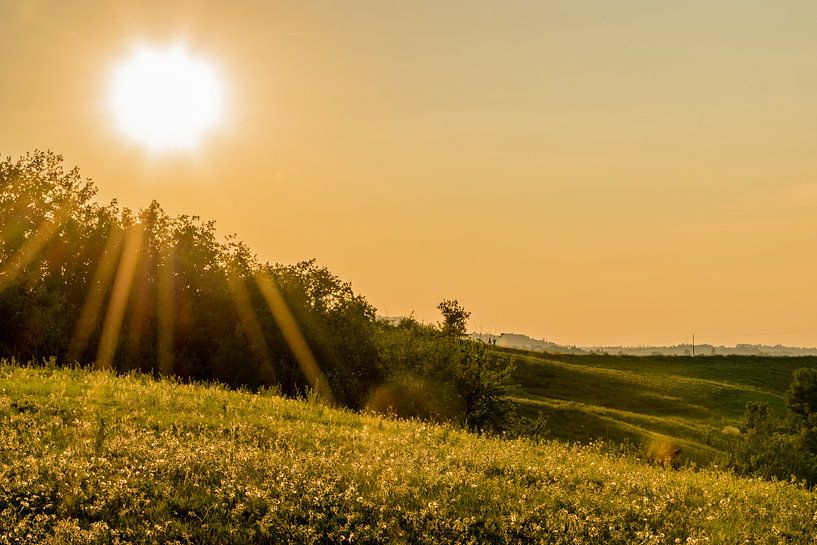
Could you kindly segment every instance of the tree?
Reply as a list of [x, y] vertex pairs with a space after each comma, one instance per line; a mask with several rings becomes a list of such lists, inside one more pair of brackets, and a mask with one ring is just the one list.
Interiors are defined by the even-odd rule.
[[450, 420], [476, 431], [497, 432], [506, 429], [512, 410], [512, 405], [507, 398], [513, 387], [511, 383], [514, 365], [508, 356], [485, 345], [456, 335], [450, 335], [440, 328], [420, 324], [412, 319], [405, 319], [395, 325], [382, 323], [378, 341], [378, 348], [383, 374], [390, 379], [399, 379], [406, 376], [419, 377], [427, 384], [446, 385], [457, 399], [448, 398], [448, 415]]
[[[137, 370], [195, 380], [213, 380], [230, 385], [254, 388], [277, 386], [285, 393], [294, 395], [304, 390], [319, 372], [304, 373], [297, 352], [305, 344], [338, 403], [350, 407], [359, 407], [371, 386], [381, 381], [374, 338], [375, 309], [346, 283], [312, 261], [286, 266], [261, 263], [246, 245], [232, 237], [220, 241], [214, 222], [188, 215], [168, 216], [156, 201], [139, 212], [94, 202], [96, 187], [75, 169], [64, 170], [60, 155], [37, 151], [17, 159], [0, 158], [0, 357], [14, 357], [22, 361], [56, 356], [62, 362], [91, 364], [105, 345], [105, 362], [117, 371]], [[281, 301], [291, 315], [287, 336], [259, 287], [261, 277], [281, 291]], [[298, 350], [292, 348], [293, 329], [300, 333]]]
[[789, 418], [783, 419], [774, 416], [766, 403], [751, 402], [747, 405], [738, 440], [734, 444], [728, 460], [729, 465], [739, 473], [757, 475], [767, 478], [788, 479], [793, 475], [814, 485], [817, 481], [817, 370], [808, 368], [796, 369], [786, 395], [787, 405], [791, 412]]
[[507, 421], [513, 410], [512, 404], [507, 398], [513, 388], [511, 382], [514, 365], [506, 356], [480, 343], [466, 340], [456, 341], [456, 346], [448, 368], [453, 384], [464, 400], [466, 413], [466, 426], [473, 430], [478, 430], [498, 432], [505, 428]]
[[442, 332], [448, 335], [456, 337], [463, 337], [466, 333], [466, 325], [471, 313], [465, 310], [463, 306], [456, 300], [450, 300], [444, 299], [438, 304], [436, 308], [441, 311], [443, 317], [443, 321], [440, 326]]
[[749, 402], [740, 427], [741, 433], [728, 456], [728, 465], [739, 474], [754, 475], [769, 479], [787, 480], [794, 476], [813, 484], [817, 475], [817, 460], [814, 455], [803, 442], [803, 436], [788, 428], [785, 422], [772, 415], [766, 403]]
[[786, 395], [787, 406], [791, 411], [805, 419], [811, 415], [817, 413], [817, 369], [807, 368], [799, 368], [794, 373], [793, 378]]
[[746, 407], [743, 419], [740, 427], [741, 433], [747, 433], [755, 430], [768, 429], [772, 423], [772, 416], [770, 413], [768, 404], [764, 402], [749, 402]]

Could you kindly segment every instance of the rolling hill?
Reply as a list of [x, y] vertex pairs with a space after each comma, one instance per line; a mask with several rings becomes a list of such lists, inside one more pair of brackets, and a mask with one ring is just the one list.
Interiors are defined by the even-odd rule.
[[785, 411], [784, 396], [794, 370], [801, 367], [817, 367], [817, 357], [693, 356], [632, 356], [551, 354], [504, 349], [517, 363], [514, 379], [518, 386], [513, 398], [520, 414], [530, 417], [544, 415], [551, 436], [562, 440], [585, 442], [600, 438], [619, 442], [628, 441], [648, 448], [656, 444], [672, 444], [680, 447], [684, 458], [701, 464], [715, 460], [733, 438], [748, 401], [762, 401], [781, 414]]

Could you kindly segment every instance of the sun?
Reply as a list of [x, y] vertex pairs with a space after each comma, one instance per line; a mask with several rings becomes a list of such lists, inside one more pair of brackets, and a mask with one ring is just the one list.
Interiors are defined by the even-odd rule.
[[197, 146], [205, 132], [217, 125], [221, 118], [223, 106], [223, 92], [222, 83], [212, 66], [203, 60], [191, 56], [183, 46], [173, 46], [163, 50], [155, 48], [141, 47], [115, 68], [110, 95], [110, 107], [118, 125], [131, 139], [142, 144], [152, 151], [191, 149]]

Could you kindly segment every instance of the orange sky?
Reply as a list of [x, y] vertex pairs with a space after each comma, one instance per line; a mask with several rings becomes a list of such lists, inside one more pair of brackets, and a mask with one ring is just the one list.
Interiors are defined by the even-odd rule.
[[[161, 1], [5, 0], [0, 11], [0, 154], [14, 156], [36, 148], [53, 149], [96, 181], [102, 197], [137, 209], [155, 198], [171, 213], [192, 213], [216, 220], [223, 233], [236, 233], [265, 259], [287, 263], [314, 257], [363, 292], [381, 313], [437, 320], [435, 305], [442, 298], [457, 298], [473, 312], [471, 328], [488, 332], [518, 332], [567, 344], [664, 344], [688, 341], [694, 331], [699, 342], [759, 342], [817, 346], [817, 3], [810, 1], [682, 1], [378, 2]], [[112, 72], [137, 44], [166, 45], [181, 41], [221, 73], [227, 91], [224, 123], [206, 135], [197, 151], [152, 155], [120, 134], [105, 106]]]

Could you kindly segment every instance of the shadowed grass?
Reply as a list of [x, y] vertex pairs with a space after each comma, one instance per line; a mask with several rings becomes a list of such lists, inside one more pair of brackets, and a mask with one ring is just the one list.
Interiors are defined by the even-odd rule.
[[817, 367], [817, 358], [774, 358], [735, 356], [673, 357], [657, 356], [561, 355], [505, 350], [513, 355], [517, 365], [513, 380], [520, 386], [513, 396], [520, 414], [531, 417], [541, 414], [547, 417], [551, 436], [564, 440], [586, 442], [599, 438], [645, 445], [654, 440], [657, 434], [681, 447], [685, 458], [701, 463], [711, 461], [728, 445], [732, 438], [723, 431], [738, 425], [748, 401], [761, 401], [782, 414], [785, 410], [784, 395], [795, 369], [806, 366]]

